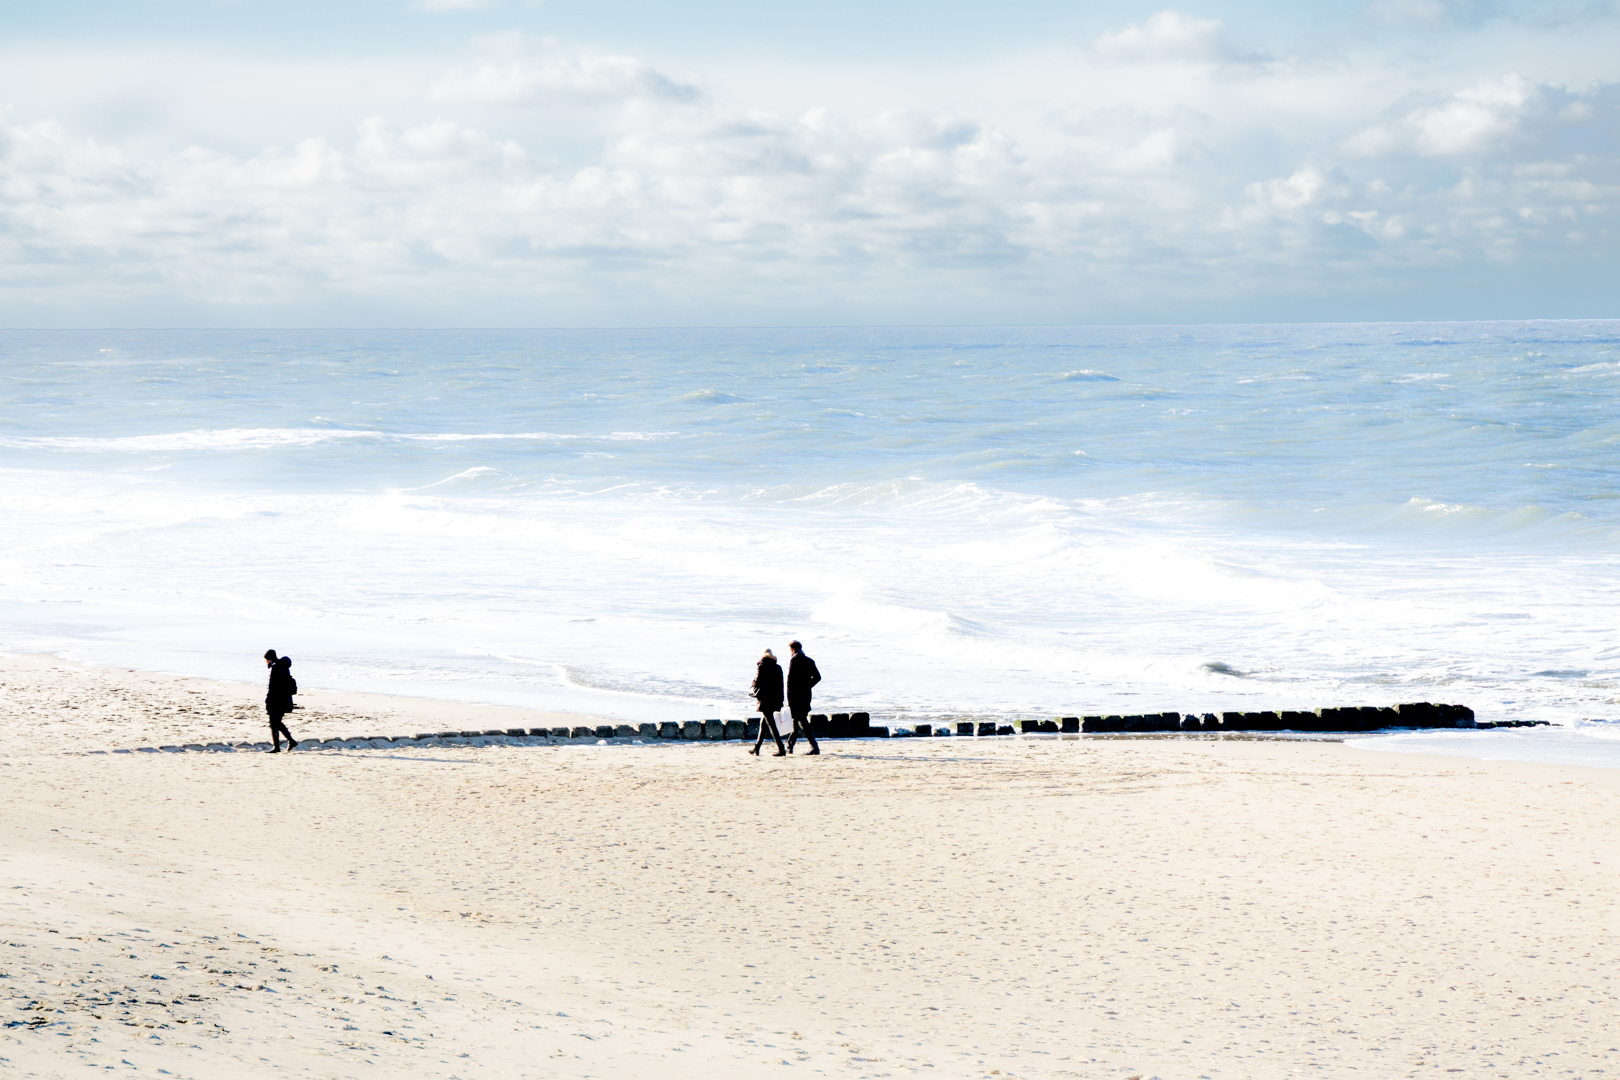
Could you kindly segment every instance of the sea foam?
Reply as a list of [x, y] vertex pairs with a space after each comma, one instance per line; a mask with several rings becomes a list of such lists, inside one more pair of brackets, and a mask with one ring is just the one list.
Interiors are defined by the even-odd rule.
[[[453, 333], [8, 332], [0, 456], [9, 514], [0, 550], [0, 647], [220, 677], [249, 678], [266, 646], [296, 655], [305, 683], [609, 713], [633, 721], [741, 715], [758, 651], [800, 637], [827, 675], [817, 702], [899, 718], [1266, 709], [1433, 700], [1468, 702], [1485, 719], [1574, 720], [1611, 713], [1620, 661], [1610, 642], [1620, 600], [1620, 447], [1612, 414], [1619, 376], [1615, 323], [1506, 323], [1463, 326]], [[1546, 735], [1480, 735], [1508, 747]], [[1570, 729], [1584, 747], [1610, 729]]]

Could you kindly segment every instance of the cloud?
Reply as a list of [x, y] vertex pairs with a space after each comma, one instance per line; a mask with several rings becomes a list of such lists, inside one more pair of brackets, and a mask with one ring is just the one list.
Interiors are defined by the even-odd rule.
[[1369, 127], [1355, 134], [1346, 143], [1346, 149], [1356, 155], [1372, 157], [1401, 153], [1413, 153], [1432, 156], [1478, 154], [1492, 150], [1519, 133], [1525, 120], [1544, 105], [1543, 90], [1512, 72], [1498, 79], [1485, 81], [1452, 94], [1441, 102], [1413, 109], [1392, 121]]
[[1487, 5], [1467, 0], [1376, 0], [1367, 9], [1367, 14], [1374, 22], [1387, 26], [1436, 28], [1452, 23], [1481, 21], [1490, 9]]
[[1221, 21], [1197, 18], [1171, 10], [1164, 10], [1153, 15], [1144, 22], [1100, 35], [1093, 44], [1094, 53], [1110, 59], [1130, 62], [1183, 61], [1214, 61], [1237, 58], [1240, 54], [1228, 43]]
[[1288, 177], [1249, 184], [1246, 190], [1250, 197], [1260, 207], [1271, 210], [1289, 212], [1314, 204], [1327, 188], [1327, 178], [1316, 168], [1308, 167], [1297, 171]]
[[[11, 320], [39, 311], [135, 313], [83, 318], [229, 322], [348, 320], [530, 323], [804, 319], [865, 320], [1241, 317], [1279, 296], [1391, 295], [1410, 283], [1486, 265], [1535, 285], [1550, 267], [1620, 256], [1620, 84], [1577, 92], [1520, 74], [1412, 72], [1409, 66], [1260, 64], [1239, 73], [1203, 62], [1161, 67], [1025, 60], [1016, 70], [953, 73], [949, 95], [918, 82], [897, 92], [856, 85], [836, 102], [808, 83], [802, 108], [766, 107], [754, 85], [717, 71], [679, 78], [643, 58], [506, 34], [470, 42], [461, 58], [389, 78], [415, 89], [351, 117], [343, 94], [318, 96], [336, 122], [253, 149], [212, 138], [94, 137], [52, 116], [0, 113], [0, 295]], [[1221, 28], [1167, 15], [1115, 56], [1211, 56]]]
[[478, 40], [485, 52], [493, 54], [445, 72], [434, 81], [429, 93], [430, 100], [448, 104], [527, 105], [562, 99], [579, 101], [608, 102], [638, 96], [690, 100], [699, 91], [693, 86], [655, 70], [633, 56], [575, 53], [560, 50], [550, 41], [532, 43], [521, 34], [489, 35]]
[[490, 9], [499, 5], [499, 0], [414, 0], [412, 6], [418, 10], [431, 11], [473, 11]]

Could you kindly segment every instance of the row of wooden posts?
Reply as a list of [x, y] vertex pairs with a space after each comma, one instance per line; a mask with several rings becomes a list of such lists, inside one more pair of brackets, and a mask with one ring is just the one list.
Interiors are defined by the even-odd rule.
[[[1361, 732], [1392, 728], [1475, 728], [1474, 712], [1469, 706], [1420, 702], [1387, 707], [1340, 707], [1303, 711], [1253, 711], [1194, 714], [1174, 712], [1143, 714], [1075, 716], [1010, 723], [994, 721], [964, 721], [951, 724], [916, 723], [901, 729], [873, 725], [867, 712], [812, 714], [809, 718], [815, 737], [833, 739], [905, 736], [988, 736], [1042, 733], [1117, 733], [1189, 731], [1256, 731]], [[752, 740], [757, 737], [761, 721], [758, 716], [747, 720], [718, 720], [520, 729], [483, 732], [444, 732], [419, 735], [417, 739], [491, 736], [571, 738], [633, 738], [694, 741]], [[781, 724], [784, 736], [791, 727], [789, 721]]]
[[[915, 723], [909, 728], [873, 727], [867, 712], [812, 714], [809, 719], [817, 739], [961, 736], [1008, 736], [1016, 734], [1241, 731], [1358, 732], [1393, 728], [1418, 729], [1526, 726], [1546, 721], [1511, 721], [1477, 724], [1473, 710], [1463, 705], [1413, 703], [1390, 707], [1344, 707], [1302, 711], [1233, 712], [1196, 714], [1166, 713], [1061, 717], [1045, 720], [1021, 720], [1016, 725], [994, 721], [963, 721], [952, 724]], [[331, 746], [399, 744], [422, 740], [549, 739], [625, 739], [701, 741], [754, 740], [762, 721], [757, 717], [746, 720], [720, 720], [535, 728], [432, 732], [414, 736], [308, 739], [299, 744], [310, 750]], [[250, 743], [139, 747], [134, 752], [170, 752], [267, 748], [269, 744]]]

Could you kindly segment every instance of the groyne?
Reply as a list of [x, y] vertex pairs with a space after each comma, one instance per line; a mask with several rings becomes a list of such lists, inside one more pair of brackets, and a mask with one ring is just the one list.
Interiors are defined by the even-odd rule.
[[[867, 712], [812, 714], [809, 720], [818, 739], [921, 737], [995, 737], [1054, 734], [1060, 735], [1231, 732], [1364, 733], [1372, 731], [1451, 728], [1470, 729], [1546, 726], [1548, 721], [1478, 722], [1471, 707], [1451, 704], [1414, 703], [1388, 707], [1340, 707], [1303, 711], [1267, 711], [1073, 716], [1008, 723], [985, 721], [873, 725]], [[615, 742], [622, 743], [751, 741], [757, 738], [761, 721], [758, 717], [743, 720], [668, 721], [657, 723], [430, 732], [413, 735], [300, 739], [299, 750], [393, 748], [409, 745], [543, 745]], [[223, 752], [269, 749], [269, 742], [212, 742], [116, 750], [111, 753]]]

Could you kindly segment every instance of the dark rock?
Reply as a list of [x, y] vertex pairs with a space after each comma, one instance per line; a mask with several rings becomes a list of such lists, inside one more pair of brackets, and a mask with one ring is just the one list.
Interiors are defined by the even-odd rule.
[[717, 719], [708, 719], [703, 722], [703, 733], [702, 738], [707, 741], [722, 741], [724, 737], [724, 721]]
[[570, 734], [570, 738], [585, 738], [592, 737], [593, 733], [593, 729], [585, 726], [577, 726], [571, 729]]
[[487, 730], [481, 733], [483, 737], [503, 737], [509, 734], [505, 729], [497, 729], [495, 730]]
[[1140, 732], [1146, 730], [1145, 725], [1145, 717], [1138, 714], [1124, 715], [1122, 721], [1122, 725], [1118, 730], [1125, 732]]
[[533, 728], [528, 731], [528, 735], [535, 737], [544, 737], [548, 735], [548, 729], [544, 728]]
[[725, 721], [723, 735], [725, 740], [741, 740], [747, 737], [746, 730], [747, 726], [744, 721], [739, 720]]
[[890, 728], [886, 726], [871, 726], [866, 729], [865, 733], [865, 737], [881, 738], [888, 738], [892, 736], [892, 732]]
[[1198, 716], [1189, 714], [1182, 719], [1180, 729], [1184, 731], [1197, 731], [1202, 729], [1202, 722]]
[[1274, 711], [1265, 711], [1258, 714], [1258, 730], [1271, 731], [1280, 731], [1284, 727], [1280, 714]]
[[1440, 726], [1441, 712], [1436, 706], [1428, 702], [1419, 702], [1415, 703], [1404, 703], [1394, 707], [1399, 719], [1399, 726], [1411, 728], [1426, 729]]
[[913, 730], [915, 735], [919, 737], [928, 737], [933, 735], [933, 729], [931, 724], [916, 724]]
[[1095, 733], [1105, 730], [1105, 718], [1101, 716], [1085, 716], [1081, 722], [1081, 732]]
[[1081, 722], [1079, 717], [1064, 717], [1059, 720], [1061, 733], [1077, 733], [1081, 730], [1080, 726]]
[[[1472, 708], [1464, 705], [1445, 704], [1438, 706], [1439, 720], [1441, 726], [1459, 728], [1467, 728], [1476, 726], [1475, 714]], [[1535, 722], [1526, 726], [1538, 726], [1541, 722]]]
[[553, 738], [566, 738], [571, 737], [571, 730], [567, 727], [551, 727], [548, 731], [549, 736]]
[[675, 722], [661, 722], [659, 725], [659, 738], [669, 740], [681, 739], [683, 737], [682, 724]]
[[594, 734], [597, 739], [609, 739], [614, 737], [615, 731], [613, 725], [599, 725], [594, 728]]
[[613, 737], [620, 738], [632, 738], [637, 734], [637, 730], [628, 724], [620, 724], [613, 727]]
[[1105, 732], [1120, 732], [1125, 730], [1125, 726], [1126, 718], [1116, 714], [1103, 717], [1101, 730]]
[[1039, 731], [1043, 733], [1058, 733], [1060, 729], [1058, 720], [1046, 720], [1039, 723]]
[[659, 728], [657, 724], [653, 723], [643, 723], [638, 725], [637, 730], [637, 735], [643, 739], [654, 739], [659, 737]]
[[1221, 730], [1228, 731], [1247, 730], [1243, 727], [1244, 719], [1244, 714], [1240, 712], [1222, 712], [1221, 717]]
[[1012, 725], [1001, 725], [997, 727], [995, 734], [1002, 736], [1010, 736], [1016, 733]]
[[752, 741], [758, 738], [763, 721], [763, 717], [754, 717], [747, 720], [745, 726], [744, 739]]
[[522, 728], [505, 729], [504, 734], [510, 737], [519, 738], [525, 738], [528, 734], [527, 730]]
[[704, 734], [704, 724], [699, 721], [688, 721], [681, 724], [681, 739], [688, 741], [702, 741]]
[[[809, 718], [812, 733], [819, 739], [834, 737], [830, 718], [824, 714], [812, 714]], [[786, 727], [791, 730], [791, 717]]]
[[1039, 721], [1035, 720], [1023, 720], [1018, 723], [1019, 733], [1026, 734], [1036, 733], [1040, 731], [1041, 725]]
[[978, 736], [992, 736], [996, 734], [996, 729], [997, 725], [993, 722], [982, 722], [978, 724]]
[[971, 736], [975, 734], [975, 725], [971, 722], [958, 722], [956, 726], [956, 734], [960, 736]]
[[481, 737], [486, 733], [479, 731], [462, 731], [456, 734], [462, 738], [477, 738]]

